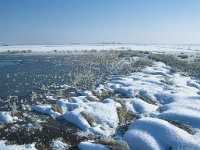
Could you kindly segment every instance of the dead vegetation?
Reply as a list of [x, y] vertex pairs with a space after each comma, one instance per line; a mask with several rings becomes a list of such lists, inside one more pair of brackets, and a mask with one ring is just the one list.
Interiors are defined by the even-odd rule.
[[95, 127], [97, 125], [96, 122], [92, 116], [92, 114], [85, 111], [82, 111], [81, 114], [87, 121], [91, 127]]

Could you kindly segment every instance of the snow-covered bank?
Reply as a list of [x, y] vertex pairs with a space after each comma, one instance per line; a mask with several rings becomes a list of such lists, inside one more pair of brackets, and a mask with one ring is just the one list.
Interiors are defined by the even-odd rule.
[[[157, 62], [151, 67], [146, 67], [143, 71], [138, 73], [134, 73], [128, 77], [115, 79], [108, 83], [108, 84], [113, 90], [131, 98], [124, 99], [127, 109], [131, 110], [135, 113], [143, 117], [135, 122], [133, 122], [129, 129], [124, 136], [124, 140], [127, 141], [131, 149], [153, 149], [151, 150], [160, 149], [200, 149], [200, 142], [199, 137], [200, 125], [200, 109], [199, 105], [200, 99], [199, 92], [199, 84], [194, 80], [189, 77], [183, 76], [178, 73], [172, 74], [169, 67], [162, 63]], [[187, 132], [188, 128], [195, 131], [194, 135]]]
[[[181, 149], [200, 149], [200, 106], [200, 85], [196, 80], [178, 73], [172, 73], [170, 67], [160, 62], [155, 62], [152, 66], [147, 67], [140, 72], [133, 73], [129, 76], [120, 77], [116, 77], [92, 91], [85, 91], [80, 96], [63, 99], [58, 99], [56, 102], [56, 106], [50, 105], [41, 105], [33, 106], [31, 110], [46, 114], [56, 119], [57, 118], [62, 119], [73, 124], [85, 132], [92, 134], [96, 134], [110, 137], [114, 135], [120, 122], [120, 115], [118, 111], [120, 109], [124, 109], [128, 112], [132, 112], [136, 117], [137, 120], [133, 119], [131, 124], [121, 139], [125, 140], [131, 149]], [[93, 144], [85, 142], [79, 145], [80, 149], [96, 147], [106, 149], [107, 147], [103, 145]], [[110, 92], [118, 95], [118, 97], [104, 98], [101, 95], [105, 94], [105, 92]]]

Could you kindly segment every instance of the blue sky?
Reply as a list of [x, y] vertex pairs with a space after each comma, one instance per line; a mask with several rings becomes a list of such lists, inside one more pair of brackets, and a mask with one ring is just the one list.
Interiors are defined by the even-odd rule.
[[79, 42], [82, 43], [110, 42], [147, 43], [145, 44], [152, 43], [187, 44], [191, 43], [200, 44], [200, 0], [0, 0], [0, 44], [4, 43], [11, 44], [63, 44]]

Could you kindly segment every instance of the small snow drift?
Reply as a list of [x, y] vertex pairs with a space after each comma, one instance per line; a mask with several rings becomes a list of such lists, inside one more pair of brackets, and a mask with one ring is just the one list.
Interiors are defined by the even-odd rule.
[[60, 150], [67, 149], [69, 146], [65, 143], [64, 143], [58, 139], [56, 139], [52, 140], [52, 142], [50, 144], [51, 148], [54, 149]]
[[155, 110], [159, 107], [158, 106], [147, 103], [140, 99], [136, 98], [132, 99], [126, 99], [125, 101], [125, 105], [127, 110], [130, 110], [136, 114], [144, 114], [146, 115], [151, 113], [155, 111], [157, 111]]
[[58, 112], [54, 112], [52, 109], [52, 106], [50, 105], [35, 105], [37, 106], [33, 106], [32, 109], [34, 111], [44, 114], [48, 115], [54, 118], [58, 117], [60, 114]]
[[13, 117], [12, 117], [10, 112], [0, 112], [0, 124], [7, 123], [12, 123], [13, 121]]
[[110, 149], [106, 146], [101, 144], [99, 144], [88, 142], [81, 142], [80, 144], [79, 142], [78, 148], [81, 150], [108, 150]]
[[156, 116], [159, 118], [170, 120], [177, 121], [190, 125], [191, 127], [200, 129], [200, 108], [199, 110], [200, 100], [197, 105], [197, 102], [195, 102], [195, 105], [192, 105], [192, 101], [191, 99], [191, 104], [185, 103], [187, 102], [182, 101], [182, 104], [178, 103], [173, 103], [160, 107], [160, 111], [161, 109], [162, 111], [163, 112]]
[[119, 120], [118, 117], [117, 111], [116, 107], [121, 107], [121, 105], [113, 100], [109, 99], [105, 99], [101, 102], [92, 102], [88, 100], [87, 100], [86, 96], [81, 96], [77, 97], [72, 97], [69, 102], [69, 100], [65, 99], [58, 100], [56, 103], [58, 108], [62, 110], [62, 114], [53, 110], [51, 105], [37, 105], [32, 107], [32, 111], [33, 110], [40, 113], [46, 114], [54, 118], [60, 117], [69, 122], [75, 125], [79, 128], [85, 131], [102, 135], [108, 136], [114, 133], [118, 125]]
[[[65, 120], [74, 124], [84, 131], [87, 131], [103, 135], [107, 135], [113, 134], [117, 127], [119, 121], [117, 112], [116, 107], [118, 107], [121, 105], [117, 103], [110, 99], [107, 99], [102, 102], [89, 102], [83, 103], [81, 102], [77, 102], [78, 106], [78, 107], [69, 111], [66, 111], [62, 116]], [[68, 102], [64, 104], [68, 107], [70, 103], [71, 102]]]
[[130, 126], [128, 131], [125, 133], [124, 138], [127, 142], [129, 145], [131, 149], [155, 150], [176, 149], [200, 149], [199, 141], [196, 140], [193, 136], [186, 132], [175, 126], [174, 126], [166, 121], [160, 119], [152, 118], [148, 118], [150, 117], [146, 118], [143, 118], [138, 120]]

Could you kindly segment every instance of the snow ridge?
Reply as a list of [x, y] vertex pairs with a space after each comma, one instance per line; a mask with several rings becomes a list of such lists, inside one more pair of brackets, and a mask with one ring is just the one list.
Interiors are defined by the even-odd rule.
[[[108, 83], [108, 84], [113, 90], [118, 92], [129, 97], [124, 100], [126, 105], [126, 109], [133, 111], [135, 114], [140, 115], [141, 119], [139, 119], [131, 124], [129, 128], [126, 132], [124, 136], [124, 140], [129, 144], [130, 149], [146, 149], [150, 150], [171, 149], [200, 149], [200, 142], [199, 138], [200, 128], [200, 106], [199, 85], [196, 81], [190, 78], [179, 74], [180, 73], [172, 74], [169, 72], [170, 68], [163, 63], [159, 62], [155, 62], [152, 67], [146, 67], [142, 72], [134, 73], [132, 75], [125, 78], [119, 78]], [[194, 133], [192, 133], [186, 130], [190, 129], [194, 131]], [[135, 93], [131, 95], [130, 93]]]

